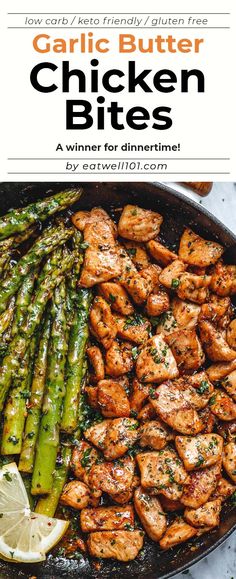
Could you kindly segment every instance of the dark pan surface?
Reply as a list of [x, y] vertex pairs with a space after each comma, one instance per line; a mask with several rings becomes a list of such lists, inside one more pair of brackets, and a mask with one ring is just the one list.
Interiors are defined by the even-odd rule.
[[[78, 561], [61, 558], [50, 555], [45, 563], [36, 565], [17, 565], [0, 562], [0, 579], [13, 579], [17, 576], [23, 579], [34, 577], [38, 579], [60, 579], [65, 577], [87, 579], [130, 579], [134, 577], [138, 579], [166, 579], [192, 565], [222, 543], [236, 527], [236, 514], [231, 503], [223, 508], [220, 527], [200, 538], [166, 552], [161, 552], [158, 546], [152, 542], [146, 541], [143, 551], [137, 559], [129, 564], [119, 563], [113, 561], [91, 562], [86, 558]], [[208, 238], [219, 241], [227, 248], [231, 263], [236, 263], [236, 237], [224, 226], [198, 204], [187, 199], [179, 193], [173, 192], [168, 186], [161, 184], [153, 185], [149, 183], [124, 183], [83, 183], [85, 194], [75, 208], [88, 209], [96, 205], [101, 205], [110, 212], [128, 202], [136, 202], [140, 205], [161, 212], [164, 217], [164, 224], [162, 228], [162, 235], [173, 249], [178, 242], [184, 227], [189, 224], [194, 230]], [[0, 214], [6, 213], [10, 208], [25, 205], [39, 198], [77, 184], [53, 183], [0, 183]]]

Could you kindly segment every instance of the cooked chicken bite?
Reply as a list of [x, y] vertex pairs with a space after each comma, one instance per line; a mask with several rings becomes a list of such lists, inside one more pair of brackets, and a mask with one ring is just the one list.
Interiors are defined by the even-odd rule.
[[213, 433], [214, 434], [201, 434], [194, 437], [182, 436], [176, 436], [175, 443], [177, 450], [184, 464], [186, 470], [190, 471], [194, 469], [205, 468], [217, 463], [222, 455], [223, 445], [223, 438], [217, 434]]
[[184, 512], [184, 518], [187, 522], [195, 527], [214, 527], [219, 525], [220, 519], [219, 517], [222, 505], [222, 502], [220, 498], [213, 500], [209, 501], [200, 507], [196, 509], [192, 509], [187, 507]]
[[153, 317], [159, 316], [163, 313], [168, 311], [170, 306], [170, 300], [167, 292], [160, 290], [155, 291], [155, 289], [154, 288], [154, 292], [149, 295], [147, 299], [146, 307], [146, 311], [148, 315], [148, 316]]
[[105, 371], [103, 357], [100, 349], [96, 346], [92, 346], [88, 348], [87, 349], [87, 354], [90, 362], [93, 367], [94, 373], [91, 377], [92, 378], [94, 382], [98, 382], [99, 380], [103, 380], [105, 375]]
[[128, 527], [134, 527], [134, 511], [132, 505], [126, 505], [125, 507], [107, 506], [103, 506], [95, 508], [86, 508], [82, 510], [80, 517], [80, 522], [81, 528], [83, 532], [103, 531], [112, 530], [125, 529]]
[[113, 462], [104, 462], [93, 465], [89, 473], [89, 487], [93, 489], [105, 492], [112, 496], [121, 493], [129, 491], [131, 488], [134, 476], [134, 468], [135, 464], [133, 459], [130, 457], [124, 457], [123, 459]]
[[113, 341], [112, 345], [106, 352], [105, 358], [106, 362], [105, 369], [106, 367], [106, 374], [115, 377], [119, 377], [131, 371], [133, 367], [132, 345], [128, 342], [124, 342], [120, 344], [116, 341]]
[[136, 304], [141, 305], [145, 302], [149, 294], [149, 289], [147, 280], [143, 277], [142, 277], [140, 271], [139, 273], [134, 271], [129, 271], [124, 275], [120, 278], [120, 282], [124, 287], [133, 300]]
[[162, 314], [161, 315], [156, 327], [156, 334], [163, 334], [164, 336], [169, 335], [177, 329], [178, 325], [173, 314], [172, 310], [168, 310]]
[[87, 396], [89, 404], [93, 409], [97, 410], [99, 409], [98, 404], [98, 387], [94, 385], [90, 386], [90, 385], [86, 386], [85, 386], [84, 390]]
[[140, 487], [135, 490], [134, 497], [134, 503], [135, 509], [138, 515], [145, 530], [150, 538], [154, 541], [159, 541], [163, 535], [165, 531], [167, 526], [165, 513], [162, 512], [162, 508], [160, 503], [157, 497], [151, 496]]
[[145, 248], [144, 244], [131, 241], [125, 241], [124, 244], [126, 250], [133, 262], [138, 271], [144, 268], [148, 267], [149, 263], [150, 263], [150, 259]]
[[222, 332], [218, 331], [209, 321], [203, 321], [203, 320], [199, 322], [200, 336], [204, 349], [210, 359], [215, 362], [219, 361], [234, 361], [236, 354], [236, 352], [230, 348], [223, 336]]
[[229, 325], [232, 307], [231, 309], [231, 302], [229, 297], [220, 297], [216, 295], [211, 294], [209, 298], [209, 302], [206, 303], [201, 306], [201, 312], [199, 316], [199, 321], [204, 320], [209, 320], [220, 328], [224, 329]]
[[123, 315], [131, 315], [134, 311], [133, 305], [131, 303], [127, 293], [123, 287], [117, 282], [105, 282], [98, 285], [101, 294], [110, 305], [113, 310]]
[[60, 502], [64, 505], [71, 507], [77, 510], [80, 510], [84, 508], [89, 504], [90, 496], [89, 488], [82, 482], [77, 480], [74, 480], [69, 482], [64, 486], [63, 491], [60, 498]]
[[232, 320], [227, 329], [226, 338], [228, 343], [231, 348], [236, 350], [236, 318], [233, 320]]
[[145, 268], [140, 271], [140, 276], [143, 278], [147, 285], [147, 291], [148, 295], [150, 294], [159, 283], [159, 277], [162, 270], [161, 269], [158, 265], [154, 264], [150, 264], [149, 266]]
[[94, 532], [90, 534], [87, 542], [89, 551], [92, 556], [100, 558], [111, 558], [125, 562], [130, 561], [136, 558], [143, 545], [144, 533], [139, 530], [129, 531], [120, 530], [116, 531], [110, 531]]
[[149, 339], [139, 355], [136, 364], [136, 372], [138, 380], [145, 382], [154, 382], [159, 383], [169, 378], [176, 378], [179, 374], [176, 362], [172, 354], [170, 349], [161, 334], [159, 334]]
[[118, 231], [120, 236], [130, 240], [141, 242], [146, 242], [154, 238], [158, 235], [163, 219], [161, 215], [156, 212], [150, 210], [144, 209], [135, 205], [126, 205], [124, 208], [119, 221], [118, 227]]
[[158, 262], [163, 266], [166, 266], [170, 264], [173, 260], [178, 259], [178, 256], [173, 252], [163, 245], [158, 241], [155, 239], [148, 242], [147, 245], [148, 250], [154, 259]]
[[133, 381], [132, 386], [132, 392], [129, 400], [130, 402], [130, 407], [133, 412], [138, 413], [139, 413], [143, 406], [149, 395], [150, 384], [143, 384], [140, 382], [135, 378]]
[[80, 280], [80, 284], [85, 287], [91, 287], [96, 284], [110, 279], [121, 274], [121, 265], [117, 243], [115, 238], [116, 234], [116, 226], [105, 211], [100, 208], [94, 208], [87, 216], [82, 211], [82, 216], [78, 214], [73, 215], [73, 221], [75, 226], [83, 230], [84, 236], [84, 242], [87, 246], [85, 253]]
[[224, 250], [222, 246], [218, 243], [212, 241], [208, 241], [204, 239], [191, 230], [192, 229], [186, 228], [181, 238], [180, 242], [179, 251], [179, 255], [180, 259], [187, 263], [191, 265], [202, 267], [208, 267], [208, 266], [216, 263], [216, 262], [221, 256]]
[[189, 272], [186, 272], [181, 275], [179, 283], [177, 287], [177, 293], [179, 298], [200, 304], [204, 303], [208, 298], [209, 294], [209, 290], [208, 288], [211, 281], [211, 276], [206, 275], [202, 276], [197, 275]]
[[117, 331], [115, 320], [111, 312], [111, 309], [108, 303], [101, 297], [97, 296], [94, 300], [90, 312], [90, 327], [93, 334], [102, 344], [106, 349], [110, 348], [116, 335]]
[[99, 409], [101, 413], [105, 418], [126, 417], [130, 416], [130, 406], [128, 398], [122, 385], [115, 381], [111, 379], [100, 380], [97, 387], [97, 404]]
[[235, 370], [229, 374], [229, 375], [222, 379], [221, 384], [221, 385], [233, 399], [236, 403], [236, 370]]
[[203, 422], [204, 428], [202, 432], [203, 434], [207, 434], [212, 433], [215, 427], [216, 422], [216, 418], [214, 414], [210, 410], [209, 406], [207, 406], [199, 411], [199, 416], [202, 422]]
[[166, 446], [168, 442], [174, 438], [173, 435], [165, 424], [160, 420], [153, 420], [148, 422], [140, 427], [139, 432], [139, 436], [140, 438], [139, 443], [141, 447], [149, 447], [155, 450], [160, 450]]
[[133, 316], [127, 317], [115, 316], [115, 321], [117, 329], [117, 334], [119, 338], [133, 342], [137, 344], [141, 344], [148, 339], [151, 326], [149, 321], [142, 316], [138, 314], [134, 314]]
[[164, 550], [171, 548], [181, 543], [189, 540], [194, 537], [197, 533], [197, 529], [191, 526], [185, 522], [182, 518], [178, 517], [167, 529], [165, 534], [160, 541], [160, 547]]
[[138, 437], [138, 423], [136, 419], [130, 418], [118, 418], [109, 421], [109, 427], [108, 427], [102, 449], [103, 450], [104, 456], [107, 460], [113, 460], [118, 458], [124, 455], [127, 451], [130, 448], [134, 445]]
[[236, 370], [236, 359], [231, 362], [216, 363], [208, 367], [206, 371], [211, 382], [217, 382], [235, 370]]
[[85, 226], [89, 220], [91, 216], [90, 211], [79, 211], [75, 213], [74, 213], [71, 218], [72, 222], [76, 228], [80, 230], [80, 231], [84, 231]]
[[141, 409], [138, 415], [138, 420], [144, 423], [156, 418], [156, 413], [154, 408], [152, 404], [150, 403], [148, 403]]
[[110, 426], [111, 420], [107, 420], [109, 419], [94, 424], [87, 429], [84, 433], [85, 438], [90, 442], [97, 447], [102, 450], [104, 449], [105, 440], [108, 428]]
[[168, 337], [166, 334], [166, 340], [169, 345], [177, 363], [179, 369], [183, 372], [191, 372], [198, 369], [203, 364], [205, 360], [205, 356], [202, 347], [195, 330], [193, 329], [181, 329], [172, 333]]
[[223, 457], [223, 465], [228, 475], [233, 481], [235, 484], [236, 482], [236, 441], [234, 440], [233, 440], [224, 446]]
[[232, 496], [236, 489], [236, 486], [231, 483], [227, 480], [225, 478], [221, 477], [218, 481], [217, 485], [213, 493], [212, 494], [211, 499], [221, 498], [222, 501], [224, 501], [228, 499], [228, 498]]
[[173, 500], [166, 497], [162, 495], [161, 497], [160, 495], [160, 500], [164, 511], [169, 512], [180, 511], [184, 509], [184, 507], [180, 500]]
[[178, 326], [184, 329], [193, 329], [197, 325], [199, 313], [200, 313], [201, 309], [199, 305], [185, 301], [175, 297], [172, 302], [172, 308], [173, 314]]
[[168, 381], [162, 383], [155, 391], [150, 400], [158, 416], [166, 423], [175, 430], [184, 434], [198, 434], [203, 429], [203, 425], [196, 411], [184, 396], [184, 394], [178, 386], [178, 381]]
[[75, 476], [82, 481], [87, 484], [88, 482], [88, 473], [92, 465], [96, 463], [99, 457], [97, 450], [84, 440], [80, 440], [74, 448], [72, 454], [71, 464], [71, 468]]
[[198, 410], [205, 408], [208, 403], [211, 396], [214, 390], [213, 386], [210, 381], [205, 371], [196, 373], [190, 376], [184, 376], [179, 380], [180, 386], [183, 390], [185, 398]]
[[232, 295], [236, 293], [236, 265], [231, 265], [233, 266], [223, 264], [220, 260], [214, 267], [212, 272], [210, 288], [213, 292], [220, 296], [227, 296]]
[[189, 480], [185, 483], [182, 496], [180, 500], [183, 505], [196, 509], [206, 503], [216, 488], [220, 477], [221, 467], [221, 461], [212, 466], [211, 467], [191, 472], [189, 476]]
[[221, 420], [226, 421], [230, 421], [236, 419], [236, 405], [233, 401], [225, 392], [219, 389], [215, 389], [213, 395], [210, 400], [211, 412], [215, 415]]
[[177, 286], [178, 288], [180, 282], [180, 278], [185, 271], [187, 267], [188, 266], [178, 259], [177, 259], [173, 261], [170, 264], [164, 268], [159, 276], [159, 280], [161, 284], [170, 289], [177, 289]]
[[236, 420], [231, 420], [233, 421], [223, 421], [217, 422], [217, 433], [224, 438], [224, 443], [232, 442], [235, 438], [236, 432]]
[[[183, 491], [182, 486], [187, 479], [187, 474], [180, 459], [175, 451], [171, 448], [167, 447], [160, 451], [144, 452], [135, 456], [141, 473], [141, 486], [146, 489], [150, 489], [154, 488], [157, 493], [172, 498], [179, 499], [181, 496]], [[171, 489], [175, 484], [177, 488], [177, 495], [172, 497], [171, 494]]]

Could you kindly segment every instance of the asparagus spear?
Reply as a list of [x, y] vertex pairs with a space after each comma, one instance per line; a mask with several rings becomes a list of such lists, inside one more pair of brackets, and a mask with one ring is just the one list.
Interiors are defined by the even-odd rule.
[[47, 364], [48, 342], [50, 334], [51, 321], [49, 313], [47, 313], [39, 343], [37, 355], [35, 359], [32, 383], [31, 388], [31, 392], [28, 415], [26, 420], [24, 438], [18, 467], [20, 471], [31, 473], [33, 470], [33, 466], [35, 450], [39, 427], [42, 402], [45, 384]]
[[67, 272], [72, 268], [74, 256], [71, 254], [64, 257], [51, 273], [45, 275], [45, 278], [36, 292], [34, 297], [34, 301], [29, 305], [27, 317], [18, 334], [13, 339], [9, 346], [7, 354], [3, 359], [0, 370], [0, 411], [2, 410], [6, 396], [10, 387], [12, 375], [16, 373], [21, 362], [24, 356], [32, 336], [40, 324], [44, 310], [49, 299], [52, 295], [53, 290], [61, 282], [64, 277], [65, 272]]
[[14, 315], [15, 307], [15, 296], [12, 296], [9, 302], [8, 307], [0, 316], [0, 333], [1, 337], [2, 335], [8, 328], [12, 321]]
[[28, 307], [31, 301], [34, 285], [37, 276], [38, 270], [33, 270], [35, 271], [30, 271], [28, 275], [24, 279], [22, 284], [18, 291], [15, 304], [15, 312], [12, 327], [12, 336], [15, 336], [18, 332], [25, 318], [27, 313]]
[[42, 494], [51, 492], [53, 485], [53, 474], [55, 467], [59, 441], [59, 428], [62, 403], [65, 391], [64, 380], [64, 373], [67, 349], [67, 343], [66, 302], [65, 300], [66, 296], [65, 283], [64, 279], [55, 290], [52, 302], [52, 325], [49, 349], [48, 363], [46, 385], [46, 391], [43, 403], [43, 413], [40, 425], [33, 472], [31, 493], [34, 495]]
[[13, 381], [13, 386], [8, 397], [4, 412], [4, 419], [2, 435], [1, 452], [4, 455], [17, 454], [21, 453], [22, 441], [26, 412], [26, 401], [29, 397], [32, 375], [33, 361], [36, 342], [36, 336], [32, 336], [30, 345], [27, 350], [17, 375]]
[[24, 232], [32, 224], [38, 221], [45, 221], [50, 215], [63, 210], [78, 201], [82, 193], [82, 189], [63, 191], [52, 196], [31, 204], [23, 208], [17, 209], [13, 209], [0, 219], [0, 241], [18, 232]]
[[36, 226], [35, 225], [31, 226], [31, 227], [19, 234], [0, 241], [0, 252], [1, 254], [6, 251], [10, 249], [14, 249], [19, 246], [19, 245], [25, 241], [34, 234], [36, 230]]
[[6, 309], [7, 303], [10, 298], [18, 289], [22, 280], [33, 268], [38, 266], [43, 256], [47, 255], [53, 250], [55, 246], [63, 244], [73, 233], [73, 229], [65, 229], [64, 227], [58, 228], [53, 228], [49, 227], [37, 240], [31, 248], [18, 262], [12, 270], [7, 278], [2, 281], [0, 285], [0, 313]]
[[61, 451], [61, 456], [59, 457], [60, 463], [55, 469], [53, 476], [53, 486], [52, 490], [50, 494], [44, 497], [40, 498], [36, 506], [35, 511], [40, 514], [46, 515], [50, 517], [54, 517], [57, 507], [64, 485], [66, 481], [71, 459], [71, 451], [70, 447], [62, 446]]
[[0, 275], [2, 276], [7, 268], [10, 261], [12, 255], [11, 251], [5, 251], [4, 253], [0, 255]]
[[83, 367], [86, 345], [88, 337], [88, 314], [91, 301], [91, 291], [86, 289], [80, 288], [77, 293], [77, 301], [70, 332], [66, 372], [66, 392], [63, 407], [63, 412], [61, 424], [61, 429], [69, 433], [73, 432], [77, 425], [78, 408], [79, 402], [80, 388], [83, 375]]

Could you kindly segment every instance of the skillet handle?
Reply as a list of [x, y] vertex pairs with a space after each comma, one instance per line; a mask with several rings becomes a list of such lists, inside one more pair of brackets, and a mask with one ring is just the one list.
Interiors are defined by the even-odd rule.
[[192, 189], [197, 193], [202, 196], [205, 196], [209, 194], [212, 188], [213, 184], [213, 182], [182, 182], [181, 184]]

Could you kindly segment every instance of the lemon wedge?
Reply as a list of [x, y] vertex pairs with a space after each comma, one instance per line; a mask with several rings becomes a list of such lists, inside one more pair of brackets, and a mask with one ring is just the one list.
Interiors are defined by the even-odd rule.
[[14, 562], [29, 563], [39, 562], [45, 560], [47, 552], [61, 539], [68, 527], [69, 522], [31, 512], [28, 498], [22, 478], [15, 463], [11, 463], [2, 467], [0, 471], [0, 557]]

